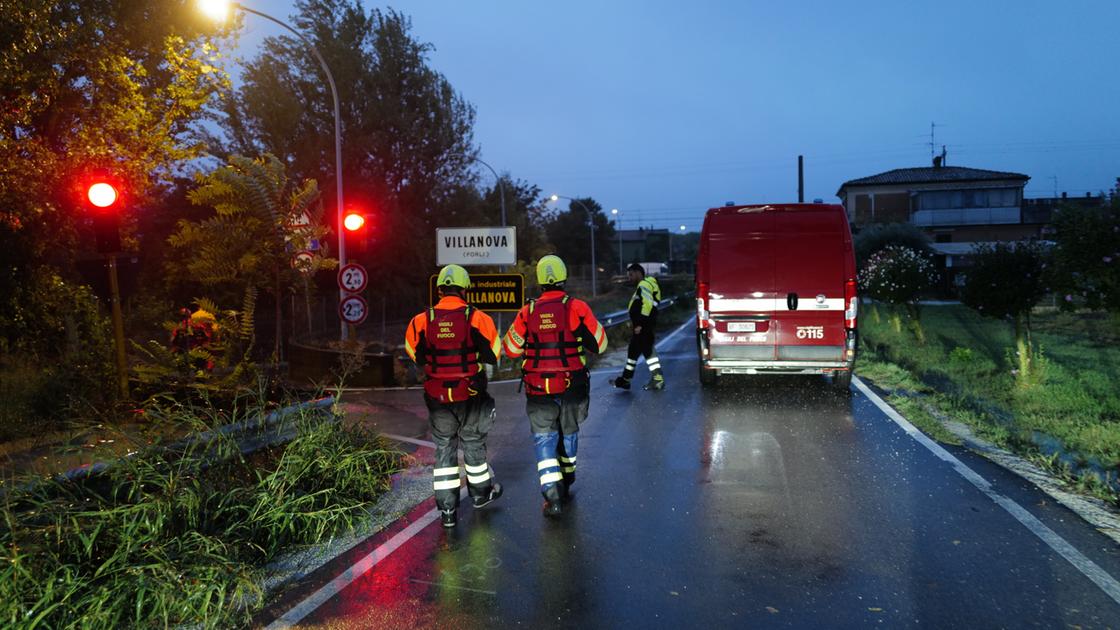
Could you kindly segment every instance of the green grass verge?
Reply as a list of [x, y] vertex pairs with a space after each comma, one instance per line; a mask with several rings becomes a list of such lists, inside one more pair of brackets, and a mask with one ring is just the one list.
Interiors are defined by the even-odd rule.
[[[1120, 348], [1115, 320], [1100, 314], [1073, 314], [1044, 311], [1033, 314], [1036, 367], [1031, 374], [1019, 374], [1011, 323], [983, 318], [963, 305], [924, 306], [920, 320], [927, 340], [921, 344], [906, 326], [896, 332], [883, 305], [871, 305], [860, 319], [862, 346], [857, 372], [892, 393], [891, 403], [915, 412], [914, 421], [939, 439], [949, 440], [930, 411], [969, 425], [979, 436], [1039, 461], [1086, 486], [1101, 486], [1104, 497], [1116, 502], [1116, 494], [1104, 488], [1094, 470], [1115, 480], [1120, 469], [1120, 392], [1115, 384], [1120, 376]], [[924, 407], [928, 418], [920, 418]]]
[[[296, 419], [298, 435], [287, 444], [242, 457], [237, 444], [227, 439], [207, 448], [189, 447], [175, 451], [153, 448], [118, 462], [105, 473], [77, 482], [48, 479], [5, 494], [0, 510], [0, 623], [5, 628], [109, 628], [189, 625], [216, 629], [246, 624], [264, 600], [258, 582], [259, 568], [289, 546], [316, 543], [351, 528], [366, 516], [371, 502], [390, 486], [389, 476], [400, 468], [401, 458], [382, 438], [336, 422], [325, 422], [308, 411]], [[199, 415], [189, 409], [161, 410], [175, 420], [206, 429]]]

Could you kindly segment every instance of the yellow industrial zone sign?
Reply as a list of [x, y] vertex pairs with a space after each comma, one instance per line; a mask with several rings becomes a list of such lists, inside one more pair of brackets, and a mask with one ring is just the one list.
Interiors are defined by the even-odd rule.
[[[497, 274], [477, 274], [471, 273], [471, 286], [466, 293], [466, 301], [474, 307], [486, 311], [500, 311], [517, 312], [524, 304], [524, 279], [522, 275], [513, 273]], [[430, 305], [434, 307], [438, 301], [437, 282], [438, 275], [432, 274], [429, 282], [430, 294]]]

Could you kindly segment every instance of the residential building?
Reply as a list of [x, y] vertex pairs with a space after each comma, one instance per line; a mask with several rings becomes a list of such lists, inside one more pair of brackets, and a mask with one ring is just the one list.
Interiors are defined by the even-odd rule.
[[935, 157], [932, 167], [903, 168], [845, 182], [836, 193], [846, 210], [854, 233], [871, 223], [908, 222], [920, 227], [929, 235], [949, 286], [957, 284], [956, 272], [967, 263], [967, 256], [976, 244], [1003, 241], [1016, 241], [1042, 237], [1043, 225], [1033, 222], [1039, 214], [1024, 212], [1023, 190], [1030, 177], [1024, 174], [945, 165], [943, 155]]

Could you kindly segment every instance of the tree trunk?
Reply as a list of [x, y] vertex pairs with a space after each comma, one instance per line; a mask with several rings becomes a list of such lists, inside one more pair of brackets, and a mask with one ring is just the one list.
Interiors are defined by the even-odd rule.
[[274, 364], [281, 362], [282, 336], [282, 324], [281, 289], [280, 274], [279, 267], [275, 265], [274, 270], [275, 322], [276, 327], [273, 360]]

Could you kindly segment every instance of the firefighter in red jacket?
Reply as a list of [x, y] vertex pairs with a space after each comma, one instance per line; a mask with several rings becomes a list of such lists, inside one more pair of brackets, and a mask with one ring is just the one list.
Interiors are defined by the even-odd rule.
[[463, 296], [470, 285], [469, 273], [459, 265], [448, 265], [440, 271], [437, 282], [440, 299], [436, 306], [415, 316], [406, 330], [405, 349], [409, 355], [425, 372], [424, 390], [431, 429], [436, 448], [433, 472], [433, 488], [443, 527], [456, 525], [460, 483], [458, 453], [460, 442], [464, 453], [468, 490], [475, 508], [483, 507], [502, 495], [502, 487], [494, 478], [486, 457], [486, 438], [496, 413], [494, 399], [487, 393], [487, 378], [479, 363], [494, 364], [500, 351], [498, 334], [491, 317], [467, 304]]
[[564, 290], [567, 274], [565, 265], [559, 257], [550, 255], [542, 258], [537, 265], [537, 279], [543, 293], [520, 310], [504, 339], [505, 353], [512, 358], [522, 358], [523, 382], [526, 389], [526, 406], [533, 436], [545, 515], [555, 517], [562, 513], [561, 500], [567, 497], [568, 489], [575, 481], [579, 425], [588, 417], [590, 385], [586, 361], [587, 353], [599, 354], [607, 348], [605, 331], [585, 301], [569, 297]]

